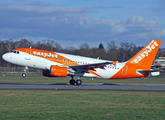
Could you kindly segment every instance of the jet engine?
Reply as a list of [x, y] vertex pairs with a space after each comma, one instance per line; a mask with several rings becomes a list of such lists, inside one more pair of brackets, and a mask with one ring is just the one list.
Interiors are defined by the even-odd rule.
[[[71, 75], [70, 69], [69, 71], [68, 68], [54, 65], [53, 64], [50, 68], [50, 70], [43, 70], [43, 76], [52, 77], [66, 77], [67, 75]], [[72, 72], [72, 74], [73, 74], [73, 73]]]
[[50, 74], [51, 76], [62, 77], [66, 77], [67, 76], [68, 68], [58, 66], [54, 65], [53, 64], [50, 68]]

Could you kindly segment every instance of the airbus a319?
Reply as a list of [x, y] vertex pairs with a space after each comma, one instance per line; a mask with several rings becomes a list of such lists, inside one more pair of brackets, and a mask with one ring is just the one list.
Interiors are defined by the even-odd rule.
[[[161, 41], [157, 40], [153, 40], [141, 50], [134, 56], [129, 60], [125, 62], [111, 61], [80, 56], [67, 54], [56, 52], [42, 50], [29, 48], [18, 48], [8, 53], [5, 53], [2, 57], [4, 60], [10, 63], [22, 66], [40, 69], [43, 71], [43, 76], [50, 77], [64, 77], [69, 76], [71, 77], [70, 84], [73, 85], [81, 85], [82, 81], [80, 78], [83, 77], [99, 78], [110, 79], [116, 79], [137, 78], [141, 78], [149, 76], [155, 76], [159, 75], [159, 71], [150, 69], [158, 50], [161, 43]], [[74, 80], [74, 76], [77, 76], [78, 80]], [[23, 73], [22, 76], [26, 77], [26, 73]]]

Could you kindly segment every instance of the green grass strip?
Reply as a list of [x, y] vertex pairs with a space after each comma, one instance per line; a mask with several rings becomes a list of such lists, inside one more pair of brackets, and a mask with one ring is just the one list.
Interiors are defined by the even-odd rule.
[[61, 91], [55, 90], [50, 91], [44, 90], [46, 91], [34, 90], [0, 90], [0, 120], [30, 120], [28, 119], [35, 120], [56, 120], [54, 119], [63, 120], [111, 120], [161, 120], [165, 119], [165, 92], [143, 92], [121, 91]]

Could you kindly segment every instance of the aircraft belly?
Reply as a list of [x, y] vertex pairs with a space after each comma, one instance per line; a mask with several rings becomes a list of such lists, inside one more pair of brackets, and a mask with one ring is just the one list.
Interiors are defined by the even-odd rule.
[[[94, 71], [91, 73], [86, 73], [85, 72], [84, 77], [88, 77], [99, 78], [103, 78], [108, 79], [117, 73], [117, 70], [105, 69], [107, 70], [96, 69], [96, 71]], [[93, 72], [94, 72], [94, 73], [93, 74]]]
[[113, 75], [117, 73], [117, 70], [111, 69], [108, 69], [104, 70], [98, 70], [98, 72], [96, 73], [100, 74], [100, 76], [104, 77], [102, 78], [108, 79], [113, 76]]
[[89, 73], [84, 74], [85, 77], [93, 77], [102, 78], [109, 79], [113, 76], [124, 67], [125, 63], [119, 64], [119, 62], [117, 66], [109, 66], [107, 69], [107, 67], [104, 69], [99, 69], [101, 68], [94, 69], [97, 70]]

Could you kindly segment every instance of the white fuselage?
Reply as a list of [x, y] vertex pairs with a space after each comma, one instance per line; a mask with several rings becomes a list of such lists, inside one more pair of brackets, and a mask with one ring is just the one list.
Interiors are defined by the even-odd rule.
[[[15, 53], [13, 52], [4, 54], [3, 57], [3, 59], [13, 64], [35, 68], [43, 70], [50, 70], [50, 67], [53, 65], [55, 65], [67, 67], [69, 66], [70, 63], [68, 61], [64, 61], [64, 59], [59, 59], [60, 62], [62, 62], [62, 64], [52, 61], [53, 58], [48, 58], [42, 57], [38, 55], [31, 55], [27, 53], [19, 51], [19, 53]], [[96, 69], [95, 73], [99, 75], [97, 75], [88, 73], [83, 74], [84, 77], [95, 77], [100, 78], [100, 75], [102, 79], [103, 78], [109, 79], [114, 75], [120, 70], [122, 69], [125, 64], [124, 62], [122, 63], [118, 63], [115, 65], [112, 64], [106, 65], [105, 69], [96, 68], [95, 71]], [[85, 57], [74, 55], [67, 54], [61, 53], [56, 52], [55, 54], [57, 54], [66, 58], [70, 59], [70, 60], [75, 62], [80, 65], [87, 64], [99, 63], [104, 62], [113, 62], [111, 61], [110, 61]], [[58, 60], [58, 55], [56, 59]], [[68, 63], [68, 66], [67, 65]]]

